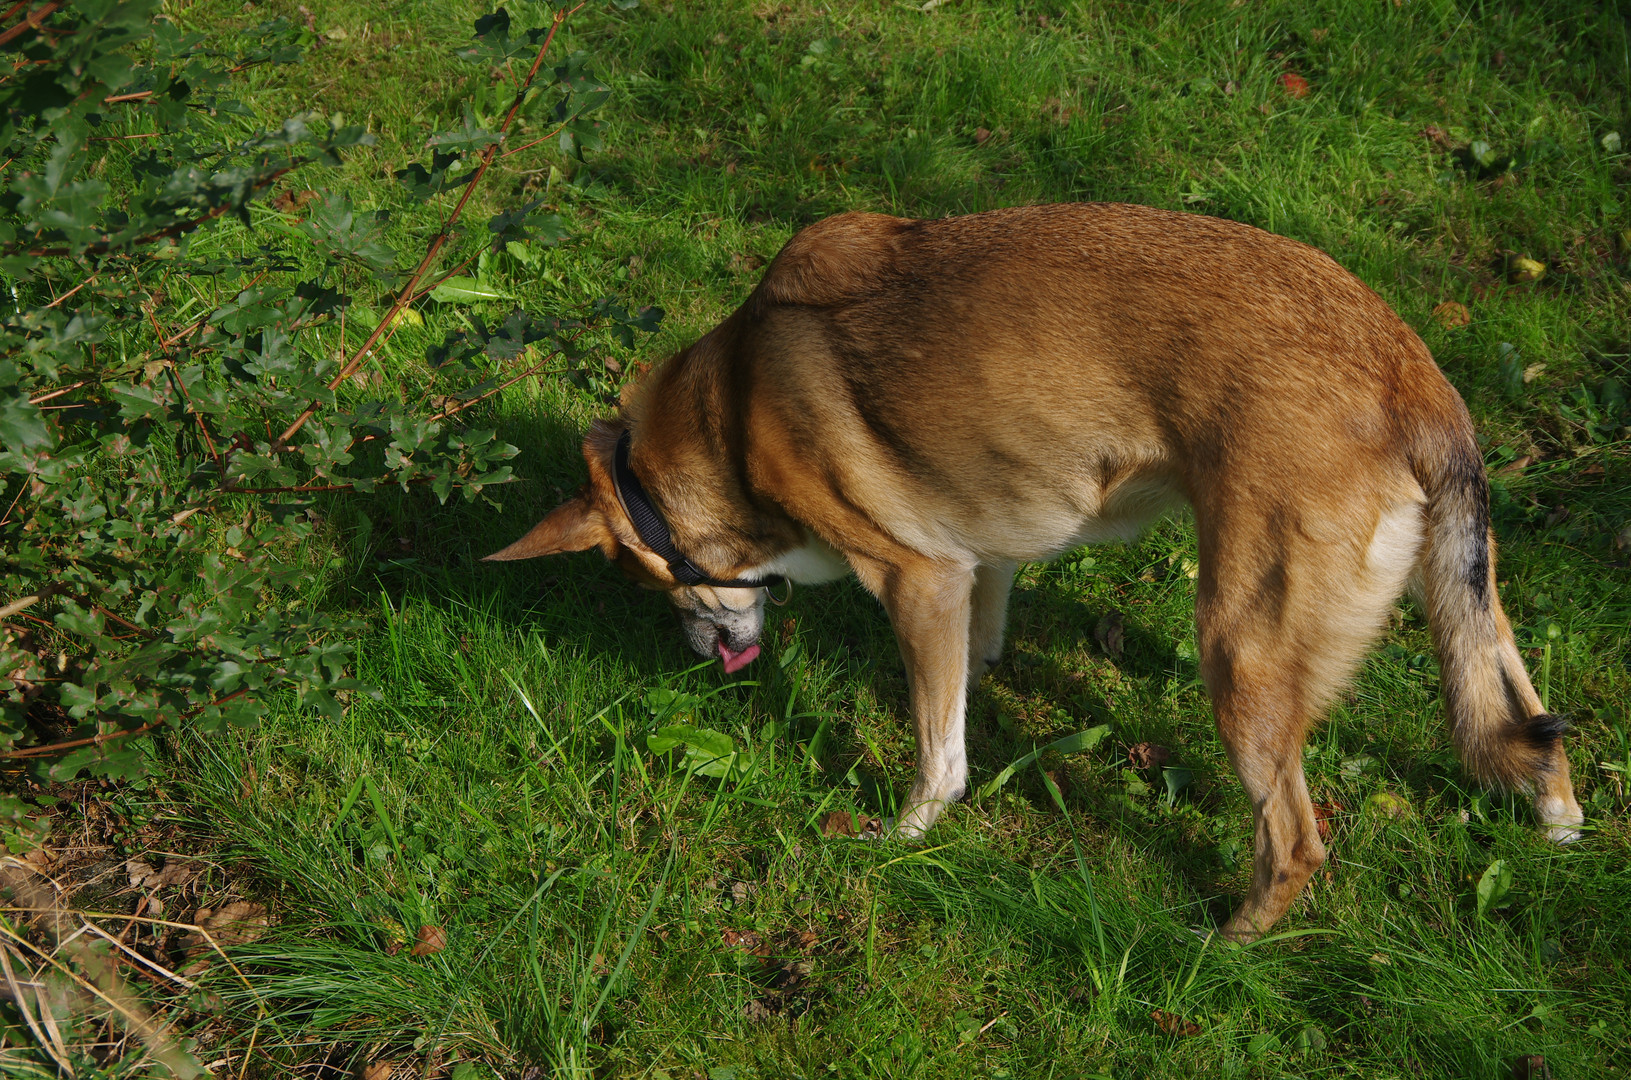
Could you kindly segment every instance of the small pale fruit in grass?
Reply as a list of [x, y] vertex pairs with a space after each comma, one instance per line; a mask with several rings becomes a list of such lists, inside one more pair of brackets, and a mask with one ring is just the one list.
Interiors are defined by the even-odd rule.
[[1536, 281], [1542, 278], [1548, 272], [1546, 264], [1530, 258], [1521, 256], [1512, 258], [1508, 265], [1508, 280], [1513, 283], [1520, 283]]
[[1387, 792], [1377, 792], [1368, 798], [1365, 805], [1367, 813], [1395, 819], [1405, 819], [1411, 817], [1413, 812], [1409, 802], [1399, 795]]
[[395, 325], [399, 324], [414, 327], [421, 327], [424, 321], [422, 316], [416, 309], [409, 307], [403, 307], [392, 317], [391, 324]]

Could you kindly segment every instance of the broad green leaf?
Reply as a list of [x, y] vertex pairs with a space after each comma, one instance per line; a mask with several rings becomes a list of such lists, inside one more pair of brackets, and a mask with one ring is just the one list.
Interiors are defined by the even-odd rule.
[[430, 298], [439, 302], [462, 303], [508, 299], [507, 295], [473, 278], [465, 276], [455, 276], [447, 279], [431, 292]]
[[1027, 767], [1047, 751], [1056, 751], [1062, 754], [1078, 753], [1093, 748], [1109, 734], [1109, 725], [1099, 725], [1061, 738], [1035, 749], [1013, 762], [979, 790], [978, 796], [983, 799], [998, 791], [1020, 770]]
[[1513, 882], [1513, 872], [1503, 860], [1496, 860], [1486, 870], [1481, 877], [1476, 888], [1478, 914], [1482, 917], [1502, 906], [1511, 890]]

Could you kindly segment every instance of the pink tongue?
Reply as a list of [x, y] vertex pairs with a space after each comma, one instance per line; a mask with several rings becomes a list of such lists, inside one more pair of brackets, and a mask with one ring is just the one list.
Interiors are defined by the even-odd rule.
[[760, 653], [760, 645], [752, 644], [740, 652], [734, 652], [727, 647], [723, 641], [718, 641], [717, 647], [723, 662], [724, 669], [727, 674], [734, 673], [751, 663]]

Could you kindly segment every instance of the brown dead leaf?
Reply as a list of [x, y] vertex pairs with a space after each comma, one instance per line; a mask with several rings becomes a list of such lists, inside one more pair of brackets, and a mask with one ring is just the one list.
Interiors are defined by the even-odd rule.
[[722, 932], [722, 940], [727, 948], [736, 948], [755, 953], [767, 952], [766, 942], [754, 931], [738, 931], [727, 927]]
[[149, 887], [156, 888], [185, 885], [203, 873], [207, 867], [205, 863], [195, 860], [172, 857], [166, 859], [164, 866], [147, 883]]
[[206, 969], [215, 950], [210, 943], [223, 949], [251, 942], [264, 934], [272, 923], [265, 905], [247, 901], [237, 901], [216, 909], [201, 907], [196, 910], [192, 920], [204, 933], [187, 933], [182, 939], [189, 963], [183, 970], [184, 974], [193, 975]]
[[1329, 842], [1332, 835], [1331, 819], [1345, 809], [1342, 804], [1333, 799], [1328, 798], [1313, 804], [1314, 814], [1319, 835], [1322, 842]]
[[266, 906], [250, 901], [236, 901], [219, 909], [199, 908], [194, 917], [196, 923], [211, 934], [217, 944], [226, 947], [247, 943], [261, 936], [272, 923]]
[[125, 869], [131, 888], [145, 888], [151, 880], [158, 877], [159, 871], [143, 859], [133, 858], [126, 861]]
[[1199, 1025], [1186, 1020], [1182, 1016], [1157, 1009], [1152, 1011], [1150, 1015], [1160, 1029], [1167, 1034], [1185, 1037], [1191, 1037], [1202, 1033]]
[[315, 191], [307, 189], [299, 191], [285, 190], [272, 198], [271, 203], [273, 208], [285, 214], [295, 214], [305, 209], [319, 194]]
[[1142, 742], [1129, 747], [1127, 755], [1132, 768], [1143, 770], [1163, 767], [1172, 755], [1169, 749], [1161, 745], [1148, 742]]
[[865, 817], [860, 820], [858, 834], [861, 838], [872, 839], [882, 836], [885, 824], [881, 818], [873, 817]]
[[441, 926], [425, 925], [420, 928], [416, 937], [415, 943], [410, 950], [410, 956], [423, 956], [437, 953], [446, 948], [446, 932]]
[[853, 815], [848, 811], [834, 811], [824, 815], [820, 820], [820, 830], [823, 836], [832, 837], [855, 837], [855, 831]]
[[1432, 309], [1432, 316], [1439, 325], [1446, 329], [1453, 329], [1470, 324], [1471, 318], [1469, 309], [1464, 305], [1454, 301], [1446, 301], [1439, 304]]
[[1441, 149], [1450, 150], [1453, 145], [1453, 139], [1446, 130], [1435, 125], [1429, 125], [1421, 131], [1421, 135], [1428, 139]]
[[730, 265], [733, 270], [740, 272], [751, 272], [756, 271], [763, 267], [767, 260], [762, 256], [755, 253], [738, 253], [731, 256]]
[[1122, 615], [1116, 611], [1111, 611], [1100, 619], [1095, 630], [1095, 638], [1105, 653], [1113, 658], [1120, 658], [1124, 650], [1125, 629]]
[[812, 952], [820, 941], [820, 936], [815, 931], [807, 930], [801, 930], [790, 935], [788, 942], [790, 948], [806, 954]]
[[974, 133], [974, 139], [977, 144], [982, 144], [989, 140], [992, 134], [990, 130], [983, 127], [978, 127]]
[[1525, 468], [1534, 461], [1533, 456], [1525, 454], [1521, 456], [1502, 468], [1495, 470], [1494, 475], [1498, 477], [1515, 476], [1521, 475]]
[[389, 1080], [395, 1068], [395, 1062], [386, 1060], [379, 1060], [368, 1064], [361, 1072], [361, 1080]]

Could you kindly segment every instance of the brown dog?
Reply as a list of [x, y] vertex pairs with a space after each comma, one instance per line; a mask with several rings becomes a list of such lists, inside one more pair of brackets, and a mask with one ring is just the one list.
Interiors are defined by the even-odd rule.
[[1356, 666], [1407, 585], [1423, 599], [1440, 657], [1446, 710], [1463, 760], [1481, 780], [1529, 792], [1552, 838], [1567, 842], [1581, 821], [1556, 718], [1544, 713], [1496, 596], [1487, 484], [1467, 411], [1418, 338], [1377, 295], [1318, 250], [1238, 223], [1127, 205], [1065, 205], [1010, 209], [931, 222], [849, 213], [811, 226], [789, 241], [741, 309], [647, 378], [618, 419], [595, 423], [585, 439], [588, 485], [495, 559], [519, 559], [598, 547], [641, 583], [670, 591], [694, 648], [739, 667], [756, 652], [766, 580], [824, 581], [852, 571], [886, 606], [906, 665], [919, 758], [899, 828], [920, 835], [966, 787], [964, 716], [968, 690], [999, 654], [1015, 564], [1048, 558], [1087, 542], [1126, 538], [1173, 504], [1192, 504], [1199, 538], [1198, 645], [1220, 733], [1256, 813], [1254, 885], [1224, 933], [1249, 940], [1278, 920], [1324, 858], [1300, 761], [1305, 732]]

